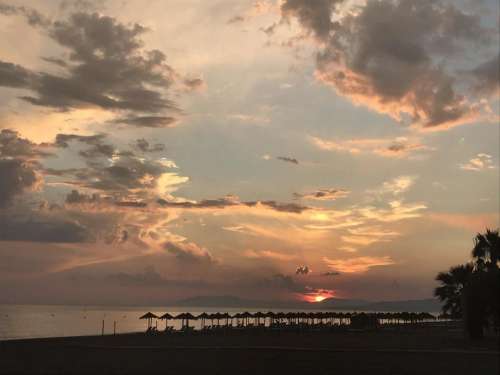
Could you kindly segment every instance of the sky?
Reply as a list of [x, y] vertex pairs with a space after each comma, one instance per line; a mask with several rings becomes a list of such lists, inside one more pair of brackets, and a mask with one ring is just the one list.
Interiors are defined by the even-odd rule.
[[0, 9], [0, 303], [163, 304], [194, 296], [231, 295], [247, 299], [318, 302], [325, 298], [399, 300], [431, 298], [437, 272], [469, 259], [474, 233], [499, 226], [499, 6], [497, 1], [385, 0], [173, 0], [41, 1], [1, 0]]

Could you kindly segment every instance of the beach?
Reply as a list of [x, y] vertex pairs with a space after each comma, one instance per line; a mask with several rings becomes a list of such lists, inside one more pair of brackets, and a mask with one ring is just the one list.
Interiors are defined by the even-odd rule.
[[498, 374], [499, 368], [498, 344], [493, 336], [474, 343], [466, 339], [458, 326], [429, 326], [387, 328], [372, 330], [360, 330], [344, 329], [331, 332], [316, 331], [302, 332], [271, 331], [255, 332], [223, 331], [211, 334], [192, 333], [148, 334], [143, 333], [97, 336], [1, 341], [0, 346], [0, 374], [216, 374], [409, 374], [482, 374]]

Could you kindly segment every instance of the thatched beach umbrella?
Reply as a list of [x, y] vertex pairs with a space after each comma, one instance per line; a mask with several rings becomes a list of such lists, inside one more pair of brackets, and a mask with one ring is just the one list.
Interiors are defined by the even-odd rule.
[[274, 319], [276, 315], [274, 312], [270, 311], [265, 314], [270, 320], [270, 324], [268, 325], [272, 325], [274, 323]]
[[162, 320], [165, 320], [165, 329], [167, 329], [168, 325], [168, 320], [173, 319], [175, 318], [171, 315], [172, 314], [166, 313], [159, 317], [161, 318], [158, 319]]
[[157, 319], [160, 318], [156, 315], [150, 312], [149, 312], [138, 318], [142, 320], [144, 319], [147, 320], [147, 326], [148, 330], [152, 328], [152, 321], [153, 319]]
[[242, 315], [241, 313], [237, 313], [233, 315], [232, 318], [232, 319], [236, 319], [236, 325], [239, 326], [240, 324], [241, 315]]
[[243, 313], [242, 312], [241, 316], [244, 320], [245, 321], [245, 325], [248, 325], [249, 321], [248, 321], [252, 316], [253, 315], [249, 312], [247, 311]]
[[264, 313], [259, 311], [260, 312], [258, 312], [254, 314], [253, 315], [254, 319], [256, 319], [256, 324], [259, 325], [260, 325], [260, 320], [261, 318], [265, 318], [266, 317], [266, 313], [265, 315]]
[[189, 313], [181, 313], [174, 318], [182, 321], [182, 323], [181, 324], [183, 328], [185, 327], [189, 327], [189, 320], [196, 320], [196, 317]]
[[205, 320], [211, 317], [210, 316], [210, 315], [205, 312], [204, 312], [197, 316], [197, 319], [201, 319], [201, 327], [204, 328], [205, 328]]

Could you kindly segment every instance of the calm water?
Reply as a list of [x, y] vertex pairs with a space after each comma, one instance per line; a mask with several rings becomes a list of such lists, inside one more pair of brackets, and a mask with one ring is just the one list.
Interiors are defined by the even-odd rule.
[[[120, 333], [144, 331], [146, 327], [146, 321], [137, 319], [146, 312], [150, 311], [158, 315], [168, 312], [173, 315], [188, 311], [195, 315], [204, 312], [227, 312], [231, 313], [241, 312], [243, 309], [220, 308], [168, 307], [114, 307], [92, 306], [61, 306], [21, 305], [0, 305], [0, 340], [24, 338], [55, 337], [89, 335], [101, 335], [102, 323], [104, 319], [104, 334], [113, 334], [114, 321], [116, 324], [116, 332]], [[169, 320], [168, 325], [180, 328], [181, 321]], [[162, 330], [165, 326], [165, 321], [158, 321], [158, 328]], [[245, 311], [255, 312], [264, 309], [245, 309]], [[198, 327], [200, 323], [194, 321], [189, 324]], [[270, 309], [274, 311], [284, 311], [277, 309]]]

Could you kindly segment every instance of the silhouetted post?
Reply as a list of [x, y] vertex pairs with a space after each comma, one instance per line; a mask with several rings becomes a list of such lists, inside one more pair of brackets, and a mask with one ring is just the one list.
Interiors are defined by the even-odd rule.
[[114, 335], [116, 335], [116, 321], [114, 321], [113, 332]]
[[103, 318], [102, 323], [102, 331], [101, 329], [102, 335], [104, 335], [104, 326], [105, 322]]

